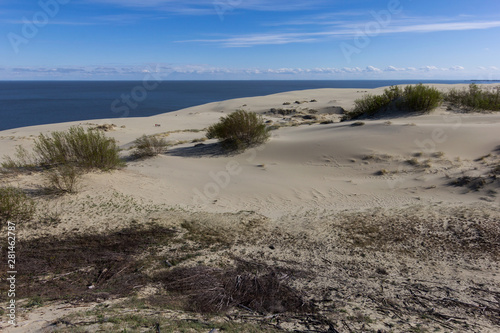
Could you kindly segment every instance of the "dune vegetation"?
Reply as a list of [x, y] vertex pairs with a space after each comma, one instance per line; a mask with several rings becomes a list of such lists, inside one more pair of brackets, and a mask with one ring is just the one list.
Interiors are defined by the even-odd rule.
[[373, 95], [369, 94], [359, 99], [355, 100], [354, 108], [345, 115], [344, 120], [348, 120], [358, 118], [364, 116], [372, 116], [380, 112], [386, 111], [390, 109], [396, 109], [411, 113], [427, 113], [439, 106], [443, 98], [442, 94], [435, 88], [419, 84], [414, 86], [408, 85], [403, 89], [398, 86], [392, 86], [384, 90], [383, 95]]

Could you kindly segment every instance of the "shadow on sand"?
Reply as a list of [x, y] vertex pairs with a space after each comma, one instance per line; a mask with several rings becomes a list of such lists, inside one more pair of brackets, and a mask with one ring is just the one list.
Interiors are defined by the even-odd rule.
[[169, 149], [167, 154], [172, 156], [187, 157], [195, 158], [208, 157], [216, 157], [231, 156], [235, 154], [235, 152], [224, 150], [222, 146], [218, 143], [212, 143], [208, 144], [200, 143], [190, 147], [182, 147]]

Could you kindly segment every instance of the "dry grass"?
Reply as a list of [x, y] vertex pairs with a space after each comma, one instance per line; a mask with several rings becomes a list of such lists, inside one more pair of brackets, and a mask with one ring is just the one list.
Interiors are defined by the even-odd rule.
[[353, 246], [376, 251], [398, 251], [417, 256], [451, 255], [455, 254], [477, 256], [491, 256], [491, 258], [498, 258], [500, 254], [500, 226], [498, 218], [485, 212], [472, 211], [466, 208], [447, 209], [445, 220], [434, 215], [424, 212], [409, 214], [402, 211], [380, 211], [342, 215], [335, 223], [334, 227], [341, 240]]
[[[60, 239], [47, 237], [28, 241], [18, 241], [17, 245], [18, 265], [23, 268], [23, 274], [18, 275], [16, 282], [17, 292], [24, 297], [40, 297], [45, 300], [77, 300], [93, 301], [99, 298], [104, 299], [113, 296], [128, 296], [134, 291], [133, 287], [142, 284], [147, 280], [141, 268], [145, 264], [141, 262], [136, 257], [148, 248], [167, 243], [175, 235], [173, 230], [157, 227], [147, 229], [132, 228], [105, 235], [81, 235]], [[5, 261], [0, 264], [2, 271], [6, 272]], [[6, 298], [6, 293], [0, 296], [3, 302]]]
[[206, 313], [217, 313], [226, 312], [233, 308], [240, 308], [260, 314], [289, 312], [298, 313], [312, 311], [312, 305], [304, 300], [303, 294], [289, 286], [287, 282], [295, 272], [252, 263], [240, 260], [235, 268], [223, 269], [202, 266], [177, 268], [159, 274], [154, 278], [163, 284], [165, 289], [176, 296], [184, 298], [183, 308], [192, 311]]

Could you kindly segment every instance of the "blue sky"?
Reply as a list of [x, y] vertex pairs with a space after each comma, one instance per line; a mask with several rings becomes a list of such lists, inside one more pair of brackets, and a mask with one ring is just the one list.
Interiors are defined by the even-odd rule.
[[190, 0], [182, 1], [160, 0], [0, 0], [0, 79], [140, 79], [152, 72], [164, 79], [458, 79], [500, 79], [500, 1], [496, 0], [419, 0], [352, 0], [348, 1], [326, 0]]

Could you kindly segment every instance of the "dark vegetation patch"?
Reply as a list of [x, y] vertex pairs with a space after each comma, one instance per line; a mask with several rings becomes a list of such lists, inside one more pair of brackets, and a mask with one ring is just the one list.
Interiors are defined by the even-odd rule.
[[159, 273], [155, 276], [155, 280], [161, 283], [170, 295], [163, 297], [167, 301], [173, 297], [183, 299], [181, 307], [185, 310], [206, 313], [218, 313], [225, 312], [233, 308], [238, 308], [261, 314], [290, 312], [301, 313], [312, 311], [313, 307], [311, 303], [304, 300], [304, 294], [289, 285], [289, 281], [299, 275], [305, 276], [302, 272], [287, 270], [239, 260], [235, 268], [222, 269], [203, 266], [177, 268]]
[[[61, 239], [50, 237], [27, 241], [18, 240], [16, 250], [18, 267], [22, 268], [22, 273], [17, 276], [16, 286], [18, 298], [29, 298], [40, 297], [46, 300], [76, 300], [91, 301], [108, 298], [112, 296], [126, 296], [131, 294], [137, 286], [143, 285], [147, 280], [142, 268], [148, 263], [138, 259], [139, 255], [148, 249], [167, 244], [176, 235], [173, 230], [160, 227], [154, 227], [147, 229], [131, 228], [106, 235], [84, 235]], [[5, 253], [4, 251], [0, 266], [3, 273], [7, 272]], [[2, 293], [0, 299], [5, 302], [6, 294]]]
[[484, 187], [487, 183], [487, 179], [483, 177], [478, 177], [464, 176], [456, 179], [449, 183], [451, 185], [459, 187], [466, 187], [471, 190], [476, 191], [477, 191]]
[[296, 114], [297, 112], [297, 110], [293, 109], [285, 109], [281, 108], [275, 109], [277, 108], [272, 108], [265, 114], [269, 114], [276, 115], [276, 114], [284, 116]]
[[[91, 302], [121, 297], [130, 297], [147, 285], [153, 283], [163, 286], [168, 295], [155, 294], [147, 302], [151, 305], [207, 313], [222, 313], [234, 308], [261, 314], [270, 313], [303, 313], [314, 310], [312, 305], [304, 299], [305, 295], [291, 286], [292, 279], [302, 277], [304, 273], [290, 269], [280, 268], [235, 259], [237, 265], [226, 268], [214, 268], [201, 265], [190, 267], [176, 267], [182, 262], [197, 256], [201, 250], [217, 250], [221, 246], [226, 247], [231, 243], [225, 238], [217, 235], [218, 231], [203, 230], [199, 233], [193, 230], [195, 224], [186, 223], [182, 226], [187, 232], [151, 225], [144, 227], [132, 227], [104, 235], [77, 235], [62, 239], [47, 237], [26, 241], [19, 240], [16, 246], [17, 266], [22, 268], [22, 273], [17, 276], [16, 285], [18, 299], [36, 300], [35, 305], [50, 301]], [[5, 253], [3, 255], [0, 270], [7, 272]], [[0, 301], [6, 301], [7, 294], [1, 294]]]

